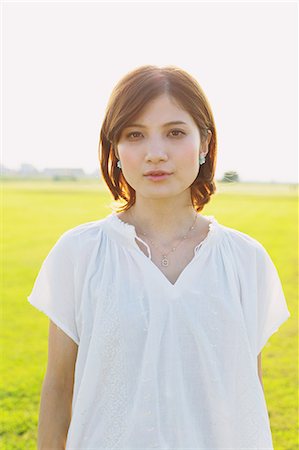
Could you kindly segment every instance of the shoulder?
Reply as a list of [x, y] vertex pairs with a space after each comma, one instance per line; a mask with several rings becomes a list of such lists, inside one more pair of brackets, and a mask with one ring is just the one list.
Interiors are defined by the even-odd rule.
[[244, 257], [252, 255], [255, 259], [257, 255], [264, 255], [268, 253], [262, 243], [257, 239], [250, 235], [240, 230], [233, 228], [220, 224], [222, 238], [221, 240], [224, 246], [226, 246], [235, 254], [243, 255]]
[[226, 226], [221, 226], [222, 230], [222, 237], [220, 247], [220, 252], [222, 259], [228, 266], [232, 265], [239, 278], [240, 283], [245, 283], [245, 289], [249, 288], [248, 282], [250, 283], [254, 280], [258, 280], [259, 284], [263, 283], [262, 279], [265, 278], [266, 274], [269, 274], [271, 279], [276, 277], [276, 270], [271, 257], [264, 245], [257, 239], [245, 232]]
[[102, 240], [100, 235], [104, 227], [104, 223], [106, 222], [107, 218], [97, 220], [83, 223], [69, 229], [63, 232], [58, 238], [54, 248], [58, 248], [64, 250], [68, 253], [70, 257], [75, 257], [78, 252], [80, 253], [86, 249], [93, 248], [95, 244], [99, 243]]
[[106, 216], [105, 218], [93, 221], [83, 223], [76, 226], [65, 231], [62, 236], [63, 236], [67, 239], [74, 239], [83, 238], [95, 235], [103, 228], [103, 224], [106, 222], [107, 218]]

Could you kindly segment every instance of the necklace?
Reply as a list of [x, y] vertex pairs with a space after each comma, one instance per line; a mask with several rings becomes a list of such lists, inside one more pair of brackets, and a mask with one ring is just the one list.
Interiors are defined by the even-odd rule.
[[[182, 238], [179, 242], [176, 247], [172, 247], [172, 249], [167, 253], [161, 252], [161, 249], [158, 248], [152, 240], [148, 237], [147, 233], [141, 232], [142, 235], [148, 238], [154, 247], [159, 250], [162, 254], [161, 266], [167, 267], [168, 265], [169, 267], [169, 260], [167, 257], [170, 253], [175, 251], [183, 241], [187, 239], [188, 235], [195, 227], [195, 223], [197, 219], [198, 215], [196, 212], [195, 218], [191, 226], [189, 227], [188, 231]], [[133, 218], [133, 216], [131, 212], [130, 210], [130, 212]]]

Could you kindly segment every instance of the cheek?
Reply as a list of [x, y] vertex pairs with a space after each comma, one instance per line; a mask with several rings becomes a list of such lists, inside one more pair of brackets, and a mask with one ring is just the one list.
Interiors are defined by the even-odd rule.
[[122, 162], [122, 171], [124, 176], [129, 183], [133, 187], [134, 184], [140, 176], [142, 167], [142, 160], [139, 153], [135, 151], [129, 150], [124, 148], [119, 150], [119, 154]]
[[138, 152], [131, 149], [129, 149], [124, 146], [120, 146], [119, 149], [119, 154], [122, 161], [123, 166], [128, 168], [129, 169], [130, 167], [134, 167], [137, 165], [138, 165], [140, 159], [138, 156]]
[[193, 150], [195, 149], [190, 149], [190, 151], [185, 152], [184, 157], [184, 158], [186, 161], [186, 163], [190, 164], [195, 165], [198, 159], [198, 156], [197, 151]]
[[184, 148], [181, 154], [180, 161], [177, 161], [177, 166], [179, 170], [182, 175], [183, 182], [190, 186], [196, 178], [198, 174], [199, 168], [199, 147], [193, 142], [189, 142]]
[[182, 167], [185, 168], [196, 167], [199, 157], [199, 153], [198, 146], [196, 146], [194, 142], [190, 141], [192, 142], [186, 143], [186, 144], [181, 150], [180, 148], [179, 157], [182, 161]]

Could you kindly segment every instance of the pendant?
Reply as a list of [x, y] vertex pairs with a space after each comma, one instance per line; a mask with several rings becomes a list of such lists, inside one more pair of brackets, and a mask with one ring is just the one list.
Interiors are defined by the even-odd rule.
[[164, 257], [161, 262], [161, 265], [164, 266], [168, 266], [169, 264], [169, 262], [167, 258], [165, 257]]

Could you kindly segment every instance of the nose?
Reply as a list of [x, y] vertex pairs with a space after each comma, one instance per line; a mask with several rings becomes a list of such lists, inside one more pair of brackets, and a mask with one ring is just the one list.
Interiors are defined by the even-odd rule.
[[148, 145], [146, 155], [146, 160], [149, 161], [156, 163], [157, 161], [164, 160], [164, 161], [168, 159], [168, 156], [165, 148], [165, 144], [161, 139], [157, 138], [148, 142]]

